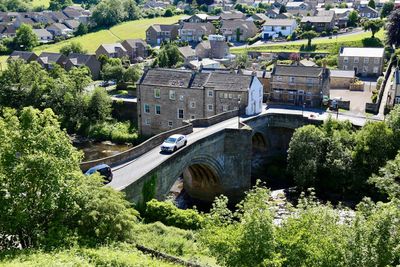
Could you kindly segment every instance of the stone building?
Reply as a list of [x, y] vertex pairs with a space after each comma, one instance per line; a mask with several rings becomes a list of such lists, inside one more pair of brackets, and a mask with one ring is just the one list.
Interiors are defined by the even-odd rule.
[[185, 22], [179, 30], [179, 36], [182, 41], [193, 42], [198, 42], [202, 41], [203, 37], [208, 35], [213, 34], [217, 31], [216, 30], [213, 24], [209, 23], [191, 23]]
[[178, 35], [178, 33], [179, 25], [175, 24], [170, 25], [158, 24], [154, 24], [149, 27], [146, 31], [146, 42], [151, 45], [160, 45], [162, 42], [167, 41], [172, 41], [177, 39]]
[[321, 104], [324, 96], [329, 96], [330, 82], [330, 75], [328, 69], [321, 67], [311, 67], [291, 65], [276, 65], [273, 70], [271, 76], [271, 83], [268, 101], [281, 104], [290, 105], [301, 106], [305, 104], [308, 107], [319, 107]]
[[341, 47], [338, 60], [338, 68], [342, 70], [355, 70], [356, 75], [367, 76], [377, 76], [381, 75], [383, 71], [384, 61], [384, 48], [373, 48], [347, 47]]
[[250, 115], [261, 112], [262, 106], [262, 96], [263, 94], [262, 85], [256, 76], [247, 76], [239, 74], [231, 73], [208, 72], [170, 69], [159, 69], [147, 69], [137, 84], [138, 100], [138, 120], [139, 130], [142, 135], [148, 136], [179, 127], [184, 125], [184, 121], [200, 118], [206, 118], [238, 108], [240, 98], [240, 104], [241, 112]]

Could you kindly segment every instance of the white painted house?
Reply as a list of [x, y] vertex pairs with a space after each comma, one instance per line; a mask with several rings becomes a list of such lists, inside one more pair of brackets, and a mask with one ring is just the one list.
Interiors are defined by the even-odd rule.
[[248, 104], [245, 110], [247, 116], [248, 115], [252, 115], [257, 114], [262, 112], [263, 91], [263, 86], [259, 79], [254, 75], [253, 74], [251, 83], [248, 94]]
[[280, 36], [288, 36], [292, 34], [298, 26], [295, 19], [267, 19], [263, 25], [262, 32], [262, 37], [263, 39], [276, 38]]

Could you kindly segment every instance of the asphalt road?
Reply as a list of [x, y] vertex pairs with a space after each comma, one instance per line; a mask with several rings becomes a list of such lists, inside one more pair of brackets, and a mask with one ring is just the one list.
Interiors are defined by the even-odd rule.
[[[130, 184], [139, 179], [169, 158], [172, 154], [161, 154], [159, 145], [155, 148], [138, 158], [113, 168], [114, 177], [112, 182], [107, 185], [119, 190], [122, 190]], [[319, 110], [308, 109], [304, 111], [299, 108], [284, 106], [279, 106], [267, 108], [265, 105], [262, 114], [270, 113], [283, 114], [295, 114], [299, 115], [303, 114], [303, 116], [319, 120], [325, 120], [330, 116], [336, 118], [336, 112], [326, 112]], [[193, 133], [187, 135], [188, 142], [187, 146], [201, 139], [226, 128], [238, 128], [238, 117], [233, 118], [206, 128], [194, 128]], [[379, 118], [371, 117], [367, 119], [366, 117], [349, 114], [344, 114], [338, 113], [338, 120], [349, 120], [356, 125], [363, 125], [368, 120], [375, 120]], [[251, 116], [246, 118], [241, 118], [241, 122], [251, 118]], [[180, 150], [174, 153], [180, 153]]]

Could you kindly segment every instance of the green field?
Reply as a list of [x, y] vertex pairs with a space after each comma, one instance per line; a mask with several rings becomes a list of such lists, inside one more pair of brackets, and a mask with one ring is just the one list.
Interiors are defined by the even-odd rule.
[[51, 1], [48, 0], [34, 0], [30, 1], [30, 2], [33, 7], [45, 6], [47, 8], [49, 6], [49, 2]]
[[[363, 46], [362, 39], [371, 37], [371, 33], [362, 31], [356, 34], [334, 37], [331, 39], [326, 38], [324, 39], [318, 39], [312, 40], [312, 44], [317, 46], [315, 52], [330, 52], [335, 51], [341, 46]], [[247, 50], [255, 51], [270, 52], [282, 51], [289, 52], [298, 52], [301, 46], [307, 44], [307, 40], [301, 40], [303, 41], [296, 42], [292, 44], [287, 44], [273, 43], [267, 44], [260, 46], [244, 48], [232, 48], [231, 51], [235, 53], [239, 53], [243, 52]], [[374, 36], [383, 41], [384, 39], [384, 31], [382, 30]]]
[[97, 32], [87, 34], [83, 36], [75, 37], [65, 41], [60, 42], [55, 44], [45, 45], [37, 47], [33, 50], [38, 54], [44, 51], [51, 52], [59, 52], [60, 48], [66, 44], [70, 42], [77, 42], [81, 43], [84, 49], [88, 50], [89, 53], [94, 53], [97, 48], [102, 44], [118, 42], [130, 38], [145, 38], [145, 31], [150, 25], [157, 24], [171, 24], [177, 22], [181, 16], [176, 16], [167, 18], [162, 17], [150, 19], [143, 19], [135, 21], [131, 21], [120, 24], [113, 27], [108, 30], [101, 30]]

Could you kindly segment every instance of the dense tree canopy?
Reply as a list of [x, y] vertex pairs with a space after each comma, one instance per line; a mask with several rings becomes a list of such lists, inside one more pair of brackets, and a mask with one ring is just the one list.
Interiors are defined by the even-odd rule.
[[31, 51], [34, 47], [38, 45], [38, 42], [36, 34], [33, 31], [31, 26], [26, 24], [22, 24], [16, 31], [16, 35], [13, 40], [13, 44], [15, 49], [18, 50]]
[[83, 49], [83, 47], [81, 43], [75, 42], [70, 42], [60, 48], [60, 53], [66, 56], [67, 56], [72, 53], [87, 53], [87, 50]]
[[65, 8], [66, 7], [74, 5], [72, 0], [50, 0], [49, 5], [49, 9], [55, 11], [59, 11]]
[[388, 18], [387, 23], [387, 43], [391, 46], [400, 47], [400, 7], [392, 12]]
[[372, 38], [374, 38], [376, 33], [384, 26], [384, 22], [382, 20], [378, 19], [374, 20], [365, 20], [363, 23], [363, 29], [366, 31], [371, 31], [372, 35]]
[[183, 62], [182, 56], [181, 55], [176, 44], [170, 43], [169, 43], [162, 45], [162, 46], [154, 62], [154, 66], [163, 67], [175, 67], [179, 64]]
[[394, 3], [393, 1], [389, 1], [384, 3], [381, 11], [381, 18], [386, 18], [394, 9]]

